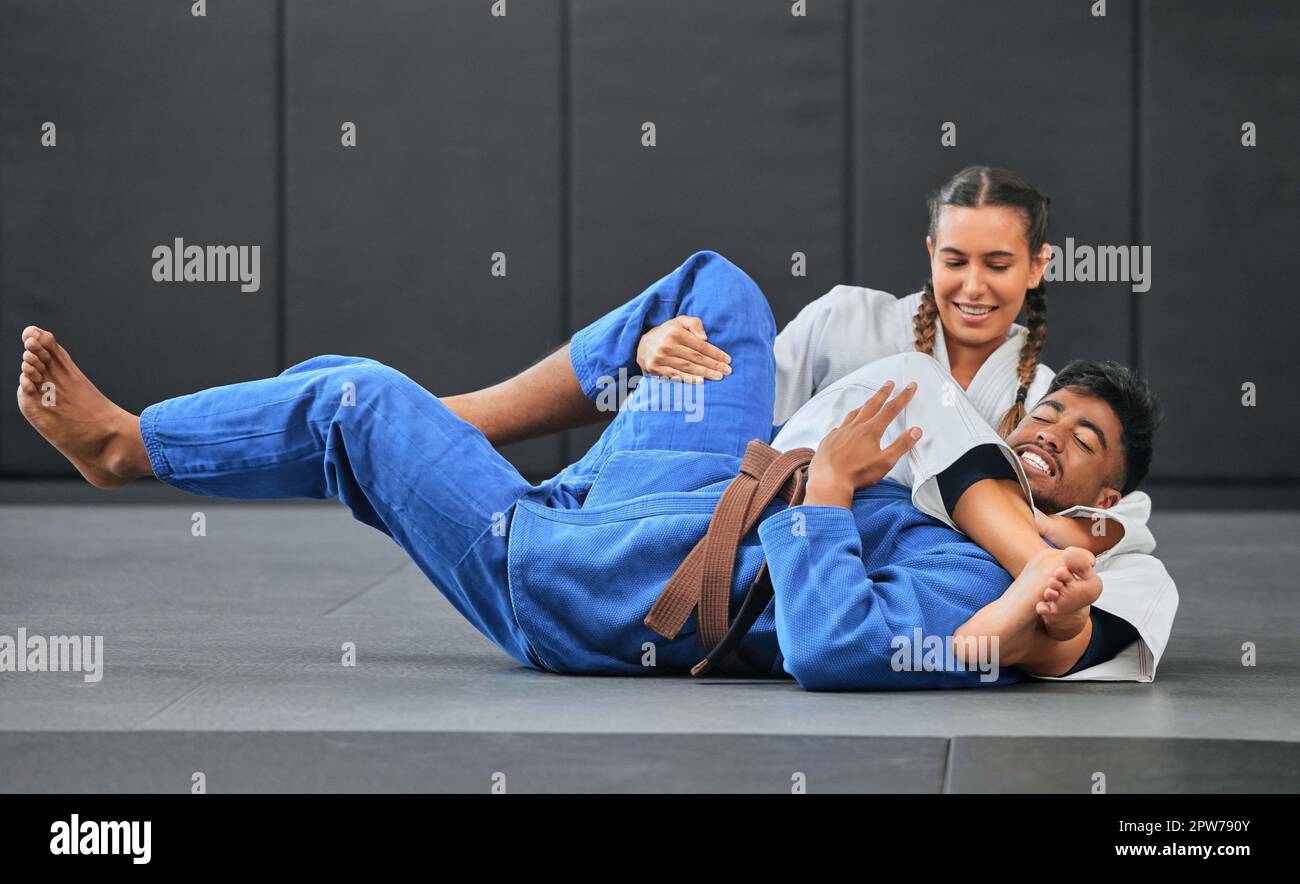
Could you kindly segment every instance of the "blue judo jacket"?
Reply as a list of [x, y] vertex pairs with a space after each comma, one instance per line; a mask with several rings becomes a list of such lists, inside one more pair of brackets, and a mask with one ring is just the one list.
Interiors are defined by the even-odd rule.
[[[808, 690], [955, 688], [1010, 683], [1024, 678], [1017, 670], [988, 671], [957, 664], [937, 648], [980, 608], [1003, 595], [1011, 577], [978, 545], [912, 506], [907, 487], [888, 481], [856, 493], [852, 510], [831, 506], [788, 506], [778, 499], [740, 544], [731, 601], [733, 617], [766, 556], [776, 594], [738, 648], [744, 661], [775, 676], [789, 675]], [[515, 506], [508, 537], [509, 592], [515, 615], [544, 666], [555, 672], [582, 674], [681, 674], [702, 658], [695, 613], [675, 639], [666, 639], [646, 627], [642, 620], [682, 560], [703, 536], [720, 495], [739, 469], [740, 458], [727, 454], [645, 450], [616, 453], [605, 462], [580, 508], [557, 506], [554, 499], [524, 498]]]

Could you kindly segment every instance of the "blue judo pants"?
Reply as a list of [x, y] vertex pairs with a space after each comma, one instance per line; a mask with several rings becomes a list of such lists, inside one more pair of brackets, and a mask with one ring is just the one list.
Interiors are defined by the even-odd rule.
[[706, 451], [742, 456], [750, 439], [770, 439], [775, 389], [774, 320], [763, 292], [743, 271], [713, 251], [700, 251], [637, 296], [575, 334], [570, 343], [571, 363], [584, 392], [596, 402], [610, 383], [639, 374], [634, 356], [641, 334], [677, 315], [700, 316], [712, 342], [732, 356], [732, 373], [697, 390], [702, 407], [695, 413], [649, 406], [682, 398], [681, 382], [644, 377], [587, 455], [547, 482], [531, 486], [476, 428], [457, 417], [434, 395], [397, 370], [367, 358], [326, 355], [304, 361], [271, 378], [209, 389], [150, 405], [140, 414], [140, 429], [154, 473], [163, 482], [196, 495], [238, 499], [339, 498], [360, 521], [386, 533], [407, 552], [425, 575], [478, 630], [525, 666], [544, 669], [513, 615], [507, 577], [507, 538], [501, 535], [516, 502], [525, 497], [563, 508], [578, 508], [604, 462], [620, 450]]

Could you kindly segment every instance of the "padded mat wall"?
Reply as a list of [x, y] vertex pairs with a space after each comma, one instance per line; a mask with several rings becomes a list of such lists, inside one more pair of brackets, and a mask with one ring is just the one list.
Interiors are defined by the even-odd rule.
[[[1134, 293], [1128, 281], [1051, 283], [1048, 365], [1082, 355], [1137, 361], [1151, 375], [1171, 414], [1154, 475], [1173, 480], [1300, 480], [1287, 446], [1298, 427], [1287, 377], [1295, 331], [1287, 262], [1300, 200], [1294, 49], [1300, 8], [1283, 0], [1109, 2], [1102, 18], [1087, 3], [807, 0], [807, 16], [793, 16], [789, 0], [508, 0], [506, 17], [491, 16], [492, 1], [221, 0], [196, 19], [188, 3], [0, 1], [0, 336], [15, 359], [17, 331], [30, 322], [54, 327], [99, 386], [130, 408], [206, 386], [264, 376], [320, 351], [369, 355], [395, 365], [440, 395], [489, 384], [524, 368], [605, 309], [645, 287], [699, 248], [717, 249], [747, 269], [768, 294], [779, 323], [839, 282], [910, 293], [926, 275], [924, 197], [949, 174], [972, 161], [1019, 167], [1053, 197], [1053, 243], [1152, 246], [1151, 291]], [[187, 243], [260, 245], [260, 290], [242, 293], [234, 283], [158, 283], [151, 278], [151, 249], [181, 236]], [[14, 476], [71, 474], [10, 407], [0, 412], [0, 474]], [[533, 477], [550, 474], [594, 438], [591, 431], [508, 449], [512, 461]], [[1257, 124], [1258, 147], [1240, 145], [1244, 121]], [[1256, 384], [1257, 405], [1242, 407], [1242, 383]], [[57, 124], [56, 146], [41, 145], [43, 123]], [[956, 146], [940, 144], [941, 126], [956, 124]], [[356, 124], [356, 147], [341, 144], [343, 124]], [[806, 276], [791, 275], [793, 253], [806, 255]], [[494, 254], [504, 255], [506, 275], [493, 275]]]

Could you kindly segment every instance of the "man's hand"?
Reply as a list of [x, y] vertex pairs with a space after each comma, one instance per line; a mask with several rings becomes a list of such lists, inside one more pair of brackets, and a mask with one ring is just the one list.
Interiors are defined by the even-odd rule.
[[1073, 546], [1085, 549], [1098, 556], [1110, 549], [1124, 536], [1124, 528], [1117, 519], [1101, 519], [1100, 536], [1092, 532], [1098, 521], [1090, 517], [1073, 517], [1046, 514], [1034, 508], [1035, 524], [1040, 535], [1059, 549]]
[[890, 424], [910, 401], [915, 393], [917, 385], [911, 384], [890, 401], [886, 400], [894, 385], [892, 381], [887, 383], [863, 405], [847, 414], [843, 422], [823, 439], [811, 463], [804, 503], [814, 505], [831, 505], [851, 508], [854, 490], [878, 483], [921, 437], [921, 429], [913, 426], [882, 451], [880, 446], [881, 438]]
[[719, 380], [731, 373], [731, 356], [708, 342], [701, 319], [689, 316], [677, 316], [645, 333], [640, 340], [637, 351], [637, 362], [644, 373], [701, 384], [704, 378]]

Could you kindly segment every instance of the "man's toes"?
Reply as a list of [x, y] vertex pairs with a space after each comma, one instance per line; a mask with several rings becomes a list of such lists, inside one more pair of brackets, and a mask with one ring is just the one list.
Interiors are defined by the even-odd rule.
[[37, 385], [24, 374], [19, 377], [19, 389], [21, 393], [28, 395], [35, 395], [38, 390]]
[[39, 343], [37, 338], [33, 337], [24, 342], [24, 354], [30, 354], [36, 358], [44, 365], [48, 367], [51, 360], [51, 352]]
[[29, 368], [33, 370], [38, 374], [35, 380], [40, 380], [46, 367], [45, 363], [35, 354], [30, 351], [25, 351], [23, 355], [22, 366], [24, 370]]
[[24, 362], [21, 368], [22, 377], [30, 380], [34, 383], [40, 383], [43, 377], [40, 369], [36, 366]]
[[47, 366], [51, 358], [56, 351], [56, 342], [52, 333], [35, 326], [28, 326], [21, 335], [25, 351], [35, 353]]
[[53, 334], [50, 332], [33, 325], [25, 328], [21, 333], [21, 338], [25, 345], [32, 341], [48, 349], [53, 340]]

